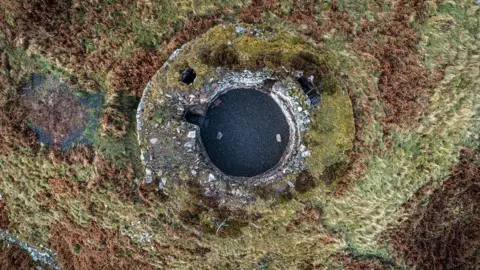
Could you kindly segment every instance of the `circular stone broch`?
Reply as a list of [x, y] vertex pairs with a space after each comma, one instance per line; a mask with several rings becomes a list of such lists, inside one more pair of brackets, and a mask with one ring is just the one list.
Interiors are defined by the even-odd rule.
[[198, 197], [206, 197], [230, 208], [237, 208], [257, 199], [260, 190], [272, 197], [290, 190], [294, 192], [304, 192], [320, 183], [334, 182], [348, 164], [348, 153], [352, 148], [354, 133], [354, 122], [351, 102], [348, 96], [344, 76], [338, 73], [339, 68], [334, 53], [324, 48], [318, 48], [308, 41], [279, 30], [264, 30], [247, 25], [222, 25], [213, 28], [205, 34], [176, 51], [153, 78], [144, 92], [137, 114], [137, 126], [143, 162], [146, 168], [145, 183], [155, 185], [163, 193], [177, 199], [185, 195], [185, 191]]

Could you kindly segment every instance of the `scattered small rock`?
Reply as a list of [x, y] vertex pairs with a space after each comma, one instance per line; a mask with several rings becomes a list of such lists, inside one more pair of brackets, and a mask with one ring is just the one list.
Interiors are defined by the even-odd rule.
[[196, 136], [196, 131], [190, 131], [187, 136], [189, 138], [195, 138]]
[[159, 189], [163, 190], [166, 185], [167, 181], [167, 178], [163, 177], [165, 178], [161, 178], [161, 180], [159, 184]]
[[235, 30], [238, 35], [243, 35], [246, 31], [246, 29], [242, 26], [237, 26], [236, 25]]
[[201, 94], [199, 98], [200, 102], [201, 103], [205, 103], [209, 100], [209, 96], [206, 94]]
[[208, 181], [211, 182], [216, 180], [215, 176], [213, 174], [209, 174]]
[[260, 30], [258, 29], [254, 29], [252, 32], [252, 34], [256, 37], [261, 37], [262, 34]]
[[157, 138], [153, 138], [150, 140], [151, 144], [155, 144], [159, 141], [158, 140]]
[[303, 158], [305, 158], [311, 156], [311, 152], [309, 151], [303, 151], [305, 152], [301, 152], [303, 153], [301, 154]]
[[190, 149], [194, 147], [194, 143], [192, 142], [188, 142], [184, 144], [184, 147], [189, 148], [190, 148]]
[[177, 115], [183, 115], [184, 113], [184, 109], [180, 107], [177, 107]]
[[191, 173], [193, 176], [197, 175], [197, 171], [193, 170], [191, 170]]
[[280, 143], [282, 140], [281, 136], [282, 135], [278, 134], [276, 136], [277, 143], [278, 141]]
[[218, 139], [216, 140], [221, 140], [223, 136], [224, 135], [220, 132], [218, 132], [216, 138]]
[[146, 169], [145, 183], [148, 184], [150, 184], [152, 181], [152, 176], [151, 178], [152, 172], [150, 169]]
[[303, 145], [300, 145], [300, 149], [298, 149], [302, 152], [306, 150], [306, 149], [305, 145], [301, 144]]

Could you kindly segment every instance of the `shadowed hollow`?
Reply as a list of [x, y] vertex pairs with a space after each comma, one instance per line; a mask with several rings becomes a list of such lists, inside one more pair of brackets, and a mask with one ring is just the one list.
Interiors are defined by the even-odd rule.
[[206, 151], [213, 164], [226, 174], [232, 176], [251, 177], [263, 173], [276, 166], [280, 160], [287, 146], [290, 133], [288, 124], [284, 114], [278, 104], [266, 93], [252, 89], [234, 89], [218, 97], [210, 106], [207, 113], [205, 123], [201, 128], [201, 138]]

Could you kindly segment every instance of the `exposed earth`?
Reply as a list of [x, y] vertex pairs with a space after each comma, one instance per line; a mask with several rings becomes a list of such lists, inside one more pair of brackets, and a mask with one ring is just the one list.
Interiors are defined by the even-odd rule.
[[[428, 269], [477, 269], [480, 262], [480, 137], [480, 2], [475, 0], [363, 0], [287, 1], [265, 0], [206, 1], [108, 0], [80, 1], [26, 0], [0, 0], [0, 269]], [[278, 107], [278, 97], [285, 97], [286, 107]], [[220, 89], [236, 86], [214, 98]], [[247, 176], [240, 181], [228, 176]]]

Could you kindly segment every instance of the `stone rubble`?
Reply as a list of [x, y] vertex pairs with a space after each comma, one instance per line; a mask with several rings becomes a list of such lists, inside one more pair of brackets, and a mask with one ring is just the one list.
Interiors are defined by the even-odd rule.
[[159, 189], [162, 190], [165, 188], [167, 182], [167, 178], [163, 177], [159, 183]]
[[192, 142], [188, 142], [184, 144], [184, 148], [185, 147], [189, 149], [192, 149], [194, 147], [194, 143]]
[[196, 137], [196, 131], [189, 131], [188, 135], [187, 136], [188, 138], [192, 138], [192, 139]]
[[152, 182], [152, 170], [151, 170], [147, 168], [146, 170], [145, 183], [148, 184]]
[[39, 247], [45, 251], [42, 251], [38, 248], [32, 246], [27, 243], [21, 241], [21, 240], [4, 230], [0, 229], [0, 239], [11, 243], [16, 244], [28, 252], [34, 261], [40, 261], [48, 265], [55, 270], [60, 270], [62, 269], [58, 264], [55, 259], [56, 254], [51, 250], [42, 246]]

